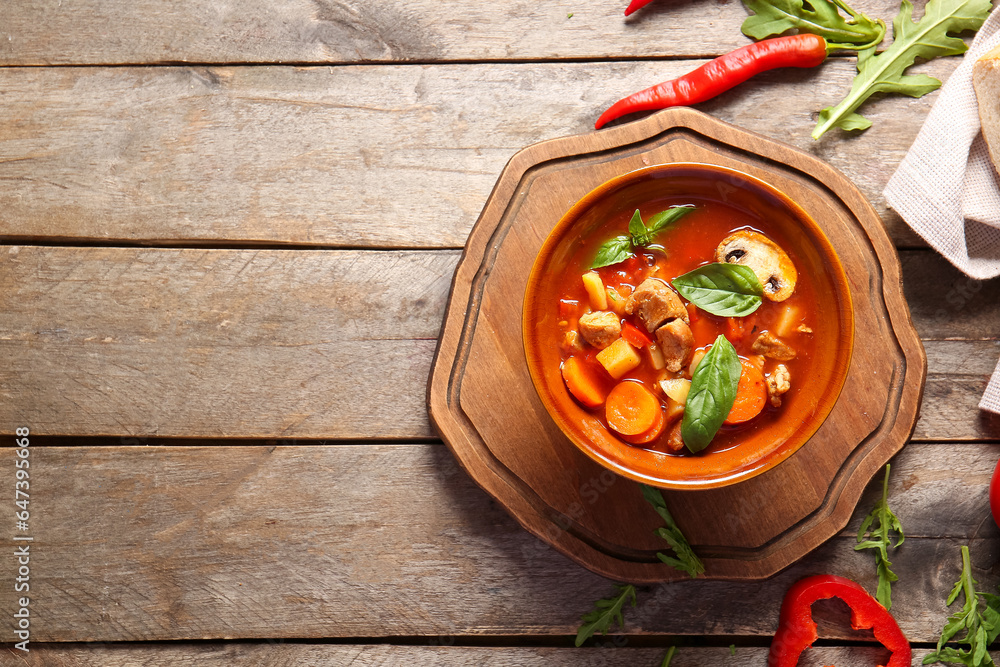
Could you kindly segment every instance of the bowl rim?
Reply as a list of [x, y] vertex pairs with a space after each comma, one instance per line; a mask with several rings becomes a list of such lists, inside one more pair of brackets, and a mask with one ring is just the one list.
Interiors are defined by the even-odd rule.
[[[567, 210], [549, 232], [535, 258], [528, 276], [521, 307], [522, 339], [525, 358], [532, 384], [548, 415], [576, 448], [603, 467], [634, 481], [666, 489], [687, 490], [702, 490], [728, 486], [748, 480], [770, 470], [796, 453], [813, 437], [828, 417], [843, 390], [852, 363], [855, 333], [854, 302], [843, 265], [827, 235], [811, 215], [781, 190], [760, 178], [731, 167], [705, 162], [679, 161], [647, 165], [615, 176], [594, 187]], [[582, 442], [567, 424], [570, 420], [552, 399], [547, 398], [548, 389], [541, 371], [541, 362], [534, 353], [530, 343], [533, 323], [529, 321], [528, 310], [541, 283], [541, 272], [565, 234], [596, 201], [614, 190], [656, 173], [681, 169], [700, 169], [741, 179], [777, 198], [803, 226], [820, 256], [829, 263], [834, 292], [838, 295], [838, 315], [841, 321], [838, 345], [844, 356], [843, 364], [835, 364], [828, 388], [821, 393], [817, 401], [816, 414], [821, 415], [788, 446], [779, 446], [755, 459], [755, 463], [766, 462], [749, 469], [736, 469], [727, 474], [691, 480], [684, 480], [650, 476], [622, 465], [603, 454], [600, 447], [594, 443]]]

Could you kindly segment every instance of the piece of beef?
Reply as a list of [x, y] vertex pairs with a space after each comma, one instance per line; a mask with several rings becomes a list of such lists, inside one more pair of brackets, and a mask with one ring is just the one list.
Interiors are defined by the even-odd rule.
[[677, 372], [690, 362], [694, 347], [694, 337], [689, 325], [680, 319], [673, 319], [656, 330], [656, 335], [665, 363], [666, 371]]
[[625, 304], [625, 310], [627, 314], [636, 314], [645, 326], [648, 332], [652, 333], [669, 320], [679, 318], [686, 323], [689, 319], [688, 312], [681, 300], [674, 290], [661, 280], [654, 278], [647, 278], [629, 296]]
[[772, 372], [766, 378], [768, 392], [771, 404], [776, 407], [780, 407], [782, 400], [781, 396], [790, 389], [790, 374], [787, 368], [784, 364], [778, 364]]
[[765, 331], [755, 340], [751, 347], [752, 352], [762, 355], [769, 358], [781, 361], [788, 361], [796, 357], [796, 351], [790, 346], [772, 333]]
[[619, 318], [615, 313], [608, 311], [598, 311], [582, 315], [579, 319], [579, 331], [583, 338], [591, 345], [599, 349], [604, 349], [621, 336], [621, 324]]

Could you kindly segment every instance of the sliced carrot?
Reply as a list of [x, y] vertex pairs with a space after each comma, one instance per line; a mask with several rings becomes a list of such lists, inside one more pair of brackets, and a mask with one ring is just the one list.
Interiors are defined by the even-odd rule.
[[604, 403], [608, 393], [607, 387], [598, 370], [575, 356], [570, 356], [563, 362], [561, 370], [564, 381], [571, 394], [581, 403], [588, 407], [596, 407]]
[[741, 358], [742, 371], [738, 384], [736, 397], [732, 408], [724, 421], [725, 424], [733, 424], [742, 423], [754, 418], [760, 413], [767, 401], [767, 390], [765, 378], [761, 370], [748, 359]]
[[625, 381], [616, 385], [607, 396], [605, 407], [606, 418], [609, 426], [618, 433], [628, 436], [634, 436], [642, 434], [650, 430], [662, 416], [662, 408], [659, 401], [651, 391], [638, 382]]
[[652, 339], [644, 332], [630, 322], [626, 321], [622, 326], [621, 337], [637, 348], [643, 348], [653, 343]]
[[649, 443], [659, 438], [664, 431], [668, 420], [667, 420], [662, 408], [657, 411], [658, 418], [654, 422], [653, 426], [646, 431], [634, 436], [619, 434], [619, 437], [626, 442], [637, 445]]

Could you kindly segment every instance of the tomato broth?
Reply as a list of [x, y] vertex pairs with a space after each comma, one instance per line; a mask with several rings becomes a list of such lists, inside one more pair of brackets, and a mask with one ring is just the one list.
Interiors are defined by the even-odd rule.
[[[750, 207], [737, 199], [728, 201], [691, 194], [677, 194], [647, 201], [639, 207], [643, 220], [672, 207], [691, 206], [695, 209], [657, 234], [650, 245], [634, 249], [631, 258], [596, 270], [604, 286], [624, 299], [648, 277], [657, 278], [668, 284], [676, 277], [716, 261], [716, 247], [734, 232], [748, 229], [764, 235], [785, 250], [798, 272], [793, 294], [780, 303], [763, 298], [758, 310], [743, 318], [714, 316], [684, 299], [696, 353], [707, 350], [721, 333], [730, 341], [741, 359], [753, 360], [767, 376], [781, 363], [791, 376], [790, 386], [773, 405], [770, 400], [757, 416], [741, 424], [723, 425], [700, 456], [722, 452], [740, 445], [752, 435], [772, 428], [784, 413], [794, 408], [797, 415], [811, 415], [815, 405], [795, 405], [802, 399], [800, 390], [813, 376], [817, 337], [835, 335], [817, 313], [817, 304], [830, 295], [820, 294], [810, 272], [815, 271], [819, 257], [801, 257], [796, 253], [801, 244], [787, 232], [795, 227], [773, 224], [776, 219], [789, 217], [778, 201], [758, 196]], [[618, 382], [635, 381], [651, 389], [661, 400], [663, 409], [672, 413], [670, 421], [681, 419], [677, 410], [658, 388], [659, 379], [692, 377], [693, 367], [672, 373], [654, 367], [647, 349], [638, 349], [642, 363], [615, 379], [597, 361], [598, 347], [584, 343], [566, 345], [566, 335], [578, 331], [580, 317], [596, 310], [580, 276], [588, 273], [601, 245], [615, 236], [626, 234], [634, 209], [624, 209], [601, 221], [595, 221], [564, 254], [564, 271], [553, 279], [551, 313], [561, 351], [561, 363], [572, 355], [589, 365], [606, 395]], [[754, 342], [764, 332], [774, 332], [780, 325], [782, 338], [794, 351], [795, 357], [778, 362], [752, 350]], [[692, 456], [687, 448], [676, 451], [665, 445], [670, 425], [656, 439], [635, 446], [673, 456]], [[604, 405], [583, 407], [613, 435], [621, 436], [608, 426]], [[647, 331], [635, 316], [619, 312], [621, 323]]]
[[[551, 231], [538, 252], [525, 289], [522, 326], [527, 366], [542, 404], [557, 426], [582, 452], [601, 465], [637, 481], [675, 489], [715, 488], [744, 480], [768, 470], [796, 452], [820, 428], [836, 402], [850, 369], [854, 330], [853, 308], [847, 278], [830, 242], [810, 215], [772, 186], [749, 175], [716, 165], [676, 163], [646, 167], [608, 180], [573, 205]], [[759, 346], [764, 333], [791, 350], [779, 360], [780, 345]], [[709, 362], [699, 367], [700, 355], [721, 336], [730, 342], [711, 348]], [[689, 272], [714, 286], [700, 293]], [[638, 208], [644, 227], [628, 229]], [[695, 207], [678, 217], [671, 208]], [[764, 291], [759, 307], [751, 295]], [[751, 256], [736, 254], [740, 244]], [[711, 315], [708, 308], [734, 317]], [[722, 414], [732, 395], [733, 408]]]

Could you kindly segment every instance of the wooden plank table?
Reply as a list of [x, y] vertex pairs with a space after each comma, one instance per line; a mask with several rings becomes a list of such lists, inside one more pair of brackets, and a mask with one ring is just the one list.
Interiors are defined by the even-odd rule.
[[[13, 2], [0, 19], [0, 484], [9, 514], [0, 524], [0, 635], [3, 665], [376, 665], [654, 665], [676, 644], [675, 665], [764, 665], [783, 592], [802, 575], [831, 571], [876, 587], [871, 553], [854, 553], [854, 532], [881, 490], [872, 483], [847, 529], [797, 564], [765, 582], [697, 581], [639, 588], [640, 605], [627, 611], [625, 634], [572, 649], [579, 618], [613, 583], [579, 567], [525, 532], [460, 470], [430, 426], [425, 405], [426, 382], [454, 270], [466, 237], [504, 164], [518, 149], [544, 139], [589, 132], [598, 113], [624, 94], [672, 77], [747, 41], [738, 29], [747, 12], [739, 2], [660, 1], [625, 20], [624, 2], [470, 3], [418, 0], [371, 2], [78, 2]], [[894, 460], [889, 494], [908, 536], [892, 557], [897, 575], [892, 611], [922, 657], [936, 641], [947, 614], [945, 599], [960, 570], [959, 546], [969, 544], [982, 589], [996, 589], [1000, 536], [986, 505], [1000, 423], [975, 407], [1000, 353], [1000, 283], [969, 280], [931, 251], [886, 205], [880, 193], [918, 131], [937, 94], [918, 99], [883, 97], [864, 106], [875, 126], [859, 136], [833, 131], [816, 143], [809, 136], [819, 109], [837, 103], [849, 88], [854, 59], [837, 56], [818, 69], [771, 72], [699, 107], [703, 112], [809, 151], [845, 172], [872, 201], [900, 251], [907, 298], [929, 359], [923, 409], [911, 442]], [[31, 428], [30, 653], [14, 649], [17, 604], [14, 511], [14, 430]], [[818, 608], [825, 644], [808, 664], [871, 665], [881, 655], [869, 636], [849, 630], [844, 607]], [[859, 10], [890, 20], [897, 8], [887, 0], [857, 0]], [[918, 68], [945, 79], [959, 60], [949, 57]]]

